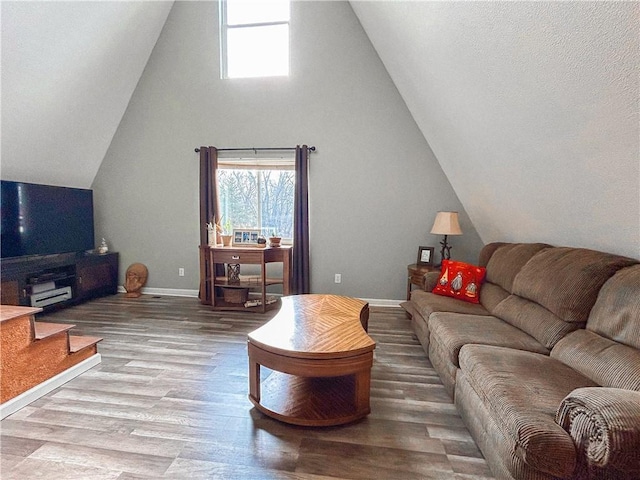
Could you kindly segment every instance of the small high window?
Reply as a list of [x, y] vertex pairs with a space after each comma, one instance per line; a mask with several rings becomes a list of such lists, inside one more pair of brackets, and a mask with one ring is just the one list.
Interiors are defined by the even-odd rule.
[[239, 78], [281, 76], [289, 76], [289, 31], [290, 9], [289, 0], [252, 1], [242, 0], [220, 0], [221, 70], [222, 78]]

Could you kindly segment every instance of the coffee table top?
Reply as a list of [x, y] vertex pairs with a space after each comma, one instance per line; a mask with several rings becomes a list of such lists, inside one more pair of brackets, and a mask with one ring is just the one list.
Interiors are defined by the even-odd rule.
[[307, 294], [283, 297], [281, 308], [274, 318], [261, 327], [249, 334], [249, 342], [265, 350], [279, 355], [300, 358], [323, 359], [355, 356], [375, 349], [375, 343], [364, 330], [361, 315], [368, 315], [368, 304], [362, 300], [336, 295]]

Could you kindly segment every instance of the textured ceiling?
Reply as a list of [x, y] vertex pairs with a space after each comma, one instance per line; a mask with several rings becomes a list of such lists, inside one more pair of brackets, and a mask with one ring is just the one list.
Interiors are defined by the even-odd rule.
[[638, 116], [639, 40], [639, 3], [628, 2], [351, 2], [353, 8], [483, 240], [544, 241], [554, 244], [591, 247], [640, 258], [640, 181]]
[[32, 182], [89, 188], [107, 150], [172, 6], [172, 2], [10, 2], [2, 1], [2, 178]]

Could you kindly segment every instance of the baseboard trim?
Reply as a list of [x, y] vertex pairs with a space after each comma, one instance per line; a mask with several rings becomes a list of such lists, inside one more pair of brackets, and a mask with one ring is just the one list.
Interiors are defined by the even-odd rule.
[[392, 308], [396, 307], [400, 307], [400, 304], [406, 300], [401, 300], [379, 299], [371, 299], [361, 298], [361, 300], [368, 302], [371, 307], [390, 307]]
[[38, 399], [100, 363], [101, 361], [101, 355], [97, 353], [92, 356], [49, 379], [0, 405], [0, 419], [3, 419]]
[[[189, 297], [198, 298], [198, 290], [182, 289], [157, 288], [151, 287], [145, 287], [141, 289], [141, 293], [147, 295], [161, 295], [170, 296], [185, 297]], [[123, 286], [118, 286], [118, 293], [127, 293]]]
[[[148, 288], [146, 287], [141, 289], [141, 293], [147, 295], [159, 295], [198, 298], [198, 290], [161, 288]], [[361, 298], [361, 300], [368, 302], [371, 307], [400, 307], [400, 304], [406, 300], [375, 299]], [[126, 291], [122, 285], [118, 289], [118, 293], [126, 293]]]

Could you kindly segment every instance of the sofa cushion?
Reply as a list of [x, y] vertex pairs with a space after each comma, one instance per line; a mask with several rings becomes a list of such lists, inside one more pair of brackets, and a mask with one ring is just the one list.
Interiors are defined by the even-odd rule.
[[565, 322], [548, 310], [538, 304], [522, 298], [516, 295], [511, 295], [493, 309], [492, 313], [512, 325], [522, 330], [530, 335], [547, 348], [550, 349], [562, 338], [567, 334], [579, 328], [583, 324]]
[[504, 242], [491, 242], [493, 243], [486, 244], [481, 250], [479, 254], [478, 263], [479, 266], [486, 267], [491, 257], [496, 250], [501, 247], [510, 243]]
[[601, 386], [619, 388], [640, 391], [640, 351], [601, 336], [589, 330], [578, 330], [571, 333], [558, 342], [551, 352], [551, 356], [578, 371]]
[[430, 343], [439, 345], [441, 352], [445, 353], [449, 362], [459, 368], [459, 351], [465, 344], [476, 344], [501, 346], [530, 351], [548, 355], [549, 351], [531, 336], [524, 332], [493, 316], [484, 316], [437, 312], [429, 317], [428, 323], [430, 334]]
[[511, 294], [514, 279], [523, 266], [538, 252], [551, 246], [543, 243], [515, 243], [513, 244], [505, 244], [496, 249], [491, 256], [487, 263], [487, 271], [486, 280], [500, 286]]
[[481, 286], [485, 276], [486, 270], [484, 267], [480, 267], [463, 262], [447, 260], [443, 260], [442, 265], [441, 273], [437, 283], [433, 290], [434, 294], [447, 296], [471, 303], [479, 303], [479, 297]]
[[493, 311], [498, 304], [502, 301], [509, 296], [509, 292], [508, 292], [501, 287], [493, 283], [485, 282], [483, 285], [480, 296], [480, 303], [489, 313], [493, 314]]
[[436, 295], [430, 292], [426, 292], [418, 290], [411, 291], [411, 300], [415, 305], [416, 310], [426, 319], [434, 312], [452, 312], [474, 314], [485, 315], [489, 313], [482, 305], [463, 302], [453, 298]]
[[[607, 280], [618, 270], [637, 262], [631, 259], [611, 254], [585, 249], [561, 247], [542, 249], [526, 263], [514, 279], [512, 293], [540, 304], [564, 321], [581, 323], [586, 321], [600, 289]], [[499, 250], [493, 254], [488, 267], [499, 252]]]
[[619, 271], [604, 284], [599, 293], [595, 304], [590, 313], [586, 328], [604, 337], [640, 350], [640, 263]]
[[565, 396], [576, 388], [596, 385], [593, 381], [553, 358], [535, 353], [500, 347], [481, 345], [465, 345], [460, 352], [460, 367], [466, 379], [493, 417], [504, 436], [512, 442], [512, 451], [529, 465], [544, 472], [564, 478], [570, 476], [576, 464], [576, 453], [573, 440], [555, 421], [556, 410]]
[[[462, 417], [465, 424], [482, 453], [496, 479], [525, 480], [558, 480], [557, 477], [544, 473], [528, 464], [515, 452], [513, 440], [505, 435], [497, 424], [497, 420], [480, 399], [467, 380], [464, 371], [459, 370], [456, 376], [455, 393], [454, 399], [456, 406]], [[568, 462], [576, 461], [567, 458]]]
[[429, 342], [428, 353], [429, 359], [448, 395], [453, 399], [455, 395], [455, 390], [456, 378], [459, 368], [450, 361], [448, 352], [445, 346], [438, 343], [433, 343]]

